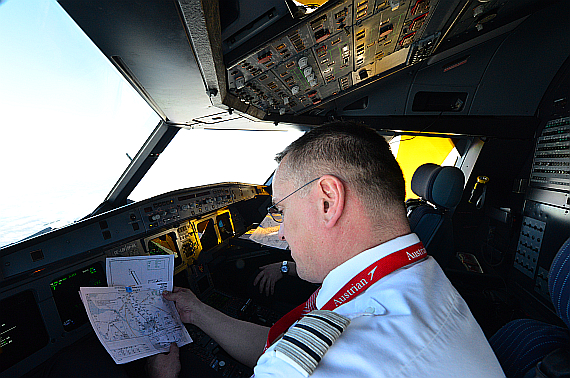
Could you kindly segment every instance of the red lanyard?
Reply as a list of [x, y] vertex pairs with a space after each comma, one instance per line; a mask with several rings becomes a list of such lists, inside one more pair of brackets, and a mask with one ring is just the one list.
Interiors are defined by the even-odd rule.
[[[385, 276], [401, 268], [421, 260], [427, 256], [426, 251], [422, 243], [420, 242], [398, 251], [392, 253], [378, 260], [363, 270], [342, 287], [326, 304], [322, 306], [321, 310], [333, 310], [343, 304], [347, 303], [355, 298], [370, 286]], [[303, 303], [288, 313], [280, 319], [271, 327], [266, 344], [266, 349], [283, 333], [295, 322], [307, 313], [316, 308], [308, 303]], [[307, 302], [311, 302], [311, 298], [316, 302], [316, 292], [315, 292]]]

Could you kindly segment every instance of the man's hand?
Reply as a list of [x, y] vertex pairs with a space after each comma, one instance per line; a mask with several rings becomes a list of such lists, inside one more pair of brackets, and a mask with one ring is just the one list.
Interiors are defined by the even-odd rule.
[[156, 354], [147, 358], [146, 366], [148, 374], [150, 378], [175, 378], [179, 375], [181, 368], [179, 357], [179, 349], [176, 343], [171, 343], [169, 353]]
[[174, 301], [177, 310], [183, 323], [194, 323], [194, 316], [200, 309], [203, 304], [194, 294], [191, 290], [186, 288], [174, 287], [172, 292], [163, 292], [163, 297], [170, 301]]
[[276, 263], [270, 264], [260, 267], [260, 273], [256, 277], [253, 283], [254, 286], [259, 283], [259, 292], [261, 293], [265, 292], [266, 297], [274, 294], [275, 283], [283, 277], [283, 273], [281, 271], [281, 262]]

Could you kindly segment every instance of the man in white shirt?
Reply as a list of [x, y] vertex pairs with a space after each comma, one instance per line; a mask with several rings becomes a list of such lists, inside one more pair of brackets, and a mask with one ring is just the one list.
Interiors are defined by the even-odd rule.
[[[231, 318], [200, 302], [189, 290], [177, 288], [164, 297], [174, 301], [183, 321], [195, 324], [217, 341], [233, 357], [254, 369], [255, 377], [275, 376], [286, 377], [304, 376], [343, 377], [431, 377], [503, 377], [503, 373], [481, 330], [463, 300], [451, 285], [435, 261], [425, 255], [425, 250], [415, 235], [411, 234], [404, 206], [405, 189], [402, 173], [384, 138], [371, 129], [354, 124], [334, 123], [314, 129], [287, 147], [277, 158], [280, 163], [273, 181], [273, 205], [268, 212], [281, 224], [279, 236], [288, 242], [298, 275], [309, 282], [322, 283], [314, 307], [307, 305], [302, 312], [288, 314], [271, 329]], [[158, 356], [151, 360], [151, 375], [168, 377], [177, 375], [179, 368], [177, 349], [174, 345], [169, 354]], [[302, 316], [315, 307], [321, 310]], [[296, 323], [291, 329], [287, 321]]]

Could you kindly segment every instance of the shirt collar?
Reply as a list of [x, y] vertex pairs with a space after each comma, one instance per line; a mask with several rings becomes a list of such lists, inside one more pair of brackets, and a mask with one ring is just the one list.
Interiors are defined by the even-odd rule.
[[326, 303], [348, 282], [356, 275], [364, 269], [376, 261], [396, 251], [403, 249], [419, 242], [420, 241], [416, 234], [411, 233], [391, 240], [369, 249], [362, 252], [332, 270], [324, 279], [316, 300], [316, 304], [317, 308], [321, 308]]

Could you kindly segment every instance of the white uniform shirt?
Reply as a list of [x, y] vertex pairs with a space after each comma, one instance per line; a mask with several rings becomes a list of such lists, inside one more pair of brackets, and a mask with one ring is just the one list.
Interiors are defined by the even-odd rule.
[[[338, 307], [334, 311], [351, 319], [351, 323], [324, 356], [311, 377], [466, 377], [480, 378], [504, 377], [502, 370], [482, 331], [461, 296], [453, 287], [433, 257], [396, 271], [384, 277], [351, 301]], [[409, 234], [363, 252], [331, 271], [327, 276], [317, 297], [317, 308], [321, 308], [352, 278], [374, 262], [391, 253], [420, 242], [416, 234]], [[301, 377], [305, 376], [288, 362], [279, 358], [274, 349], [276, 343], [260, 357], [254, 371], [255, 378], [272, 377]]]

